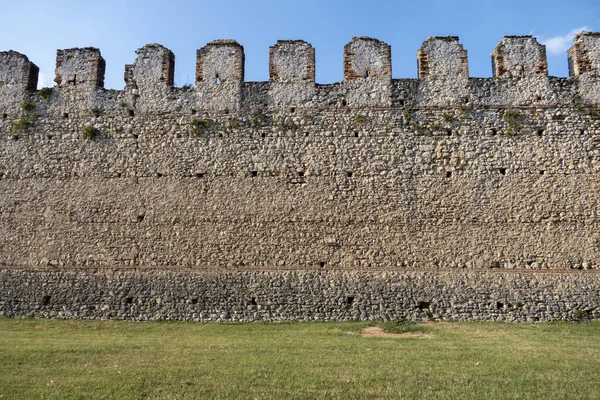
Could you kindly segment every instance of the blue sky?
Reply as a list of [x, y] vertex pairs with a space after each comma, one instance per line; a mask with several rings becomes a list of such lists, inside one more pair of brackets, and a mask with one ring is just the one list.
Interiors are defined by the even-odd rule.
[[468, 51], [470, 75], [474, 77], [491, 77], [490, 53], [504, 35], [532, 34], [547, 45], [550, 76], [568, 76], [566, 50], [571, 45], [574, 33], [579, 30], [600, 31], [600, 0], [493, 0], [366, 1], [346, 0], [342, 1], [310, 0], [297, 1], [255, 0], [168, 1], [148, 0], [2, 0], [2, 23], [0, 27], [0, 51], [15, 50], [25, 54], [41, 68], [43, 86], [53, 86], [56, 49], [93, 46], [99, 48], [107, 62], [106, 88], [123, 89], [123, 65], [134, 62], [136, 49], [148, 43], [159, 43], [174, 51], [176, 58], [176, 86], [194, 82], [195, 51], [214, 39], [235, 39], [246, 48], [246, 81], [268, 81], [268, 48], [279, 39], [303, 39], [315, 46], [317, 62], [316, 69], [317, 83], [340, 82], [343, 78], [343, 46], [354, 36], [372, 36], [392, 45], [394, 78], [416, 78], [416, 51], [428, 36], [456, 35]]

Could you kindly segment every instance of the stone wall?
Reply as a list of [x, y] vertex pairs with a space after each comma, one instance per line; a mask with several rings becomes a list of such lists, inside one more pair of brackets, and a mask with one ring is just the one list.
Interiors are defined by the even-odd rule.
[[506, 36], [492, 53], [494, 78], [469, 78], [467, 53], [456, 37], [428, 38], [418, 52], [419, 79], [392, 79], [390, 46], [372, 38], [354, 38], [344, 49], [345, 81], [327, 86], [314, 83], [315, 50], [304, 41], [279, 41], [270, 50], [270, 82], [244, 82], [244, 48], [233, 40], [214, 41], [198, 51], [195, 88], [173, 87], [174, 54], [156, 43], [139, 48], [135, 62], [125, 67], [125, 90], [104, 90], [104, 60], [97, 48], [69, 49], [57, 52], [57, 87], [36, 93], [37, 69], [23, 54], [0, 52], [0, 267], [0, 313], [11, 316], [27, 315], [95, 318], [233, 320], [325, 319], [423, 317], [462, 319], [551, 320], [595, 314], [600, 306], [598, 275], [593, 270], [600, 268], [599, 202], [600, 179], [599, 34], [586, 33], [578, 35], [568, 55], [574, 76], [567, 78], [548, 77], [544, 47], [528, 36]]
[[600, 275], [581, 271], [575, 274], [444, 271], [431, 272], [413, 271], [366, 272], [280, 271], [211, 272], [143, 271], [31, 272], [5, 270], [0, 272], [0, 316], [19, 317], [149, 320], [238, 321], [331, 320], [395, 320], [399, 319], [529, 321], [581, 320], [600, 317]]

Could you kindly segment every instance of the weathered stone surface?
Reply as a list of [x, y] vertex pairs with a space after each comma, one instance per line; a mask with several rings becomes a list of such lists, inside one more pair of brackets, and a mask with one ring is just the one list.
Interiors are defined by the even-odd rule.
[[59, 88], [63, 89], [71, 87], [81, 86], [96, 87], [104, 88], [105, 61], [102, 57], [99, 50], [95, 48], [73, 48], [57, 51], [56, 66], [56, 74], [55, 81]]
[[244, 62], [245, 58], [243, 47], [233, 40], [216, 40], [197, 51], [195, 101], [205, 109], [227, 110], [240, 108], [241, 92], [241, 84], [244, 79]]
[[315, 78], [315, 49], [309, 44], [300, 40], [294, 41], [278, 41], [274, 46], [270, 47], [269, 70], [271, 80], [275, 82], [314, 82]]
[[544, 273], [470, 271], [439, 271], [435, 273], [419, 271], [370, 272], [366, 271], [341, 272], [305, 271], [185, 272], [165, 271], [33, 272], [0, 270], [0, 315], [7, 317], [25, 317], [138, 320], [244, 321], [325, 320], [343, 321], [352, 320], [395, 320], [401, 318], [422, 320], [553, 321], [595, 318], [600, 317], [600, 280], [598, 274], [581, 272], [567, 275]]
[[496, 47], [492, 54], [493, 77], [523, 78], [535, 75], [547, 76], [548, 72], [546, 52], [545, 46], [538, 43], [536, 39], [531, 36], [505, 36]]
[[418, 70], [418, 74], [419, 78], [447, 78], [464, 77], [469, 78], [467, 52], [458, 41], [458, 37], [452, 36], [446, 37], [436, 37], [428, 38], [417, 52]]
[[[233, 41], [212, 42], [200, 52], [196, 88], [173, 88], [174, 55], [157, 44], [140, 48], [135, 64], [127, 67], [124, 91], [102, 89], [103, 63], [98, 49], [65, 49], [57, 59], [59, 83], [48, 97], [34, 92], [31, 85], [38, 73], [26, 57], [14, 52], [0, 53], [0, 267], [0, 311], [3, 315], [96, 318], [227, 320], [449, 318], [455, 319], [558, 320], [593, 314], [600, 306], [597, 270], [600, 266], [599, 208], [600, 175], [600, 83], [594, 70], [567, 79], [527, 72], [542, 58], [523, 51], [522, 43], [504, 39], [504, 65], [509, 71], [523, 52], [526, 76], [478, 79], [465, 77], [466, 56], [456, 38], [431, 39], [422, 46], [429, 73], [418, 79], [391, 79], [390, 46], [370, 38], [355, 38], [346, 48], [346, 81], [329, 85], [316, 85], [311, 74], [312, 47], [304, 42], [279, 42], [270, 56], [275, 69], [270, 82], [243, 82], [243, 48]], [[82, 136], [91, 129], [96, 140]]]
[[6, 113], [14, 113], [18, 111], [22, 102], [28, 97], [29, 93], [36, 89], [38, 78], [39, 68], [34, 64], [23, 54], [13, 51], [0, 52], [0, 104], [2, 104], [2, 110]]
[[600, 72], [600, 32], [582, 32], [577, 34], [574, 40], [574, 45], [568, 50], [569, 72], [571, 76], [590, 75], [598, 75]]

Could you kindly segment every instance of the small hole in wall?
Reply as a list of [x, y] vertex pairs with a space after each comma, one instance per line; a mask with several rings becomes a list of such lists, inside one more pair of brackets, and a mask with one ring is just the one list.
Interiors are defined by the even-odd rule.
[[492, 128], [491, 130], [491, 134], [494, 136], [497, 135], [497, 131], [498, 132], [496, 128]]
[[497, 302], [496, 304], [496, 308], [499, 309], [500, 309], [504, 308], [504, 304], [500, 302]]
[[578, 132], [578, 134], [583, 135], [585, 134], [585, 131], [583, 129], [579, 129]]
[[51, 297], [52, 296], [46, 295], [42, 297], [41, 303], [43, 306], [47, 306], [50, 303]]
[[539, 136], [543, 136], [544, 132], [544, 130], [542, 129], [538, 129], [536, 132], [537, 135]]
[[155, 176], [156, 178], [160, 178], [164, 175], [161, 173], [157, 172], [156, 174], [155, 172]]
[[130, 117], [134, 117], [135, 115], [135, 114], [134, 110], [128, 110], [128, 114]]
[[141, 214], [142, 215], [138, 215], [136, 220], [137, 220], [138, 223], [140, 223], [144, 221], [145, 215]]
[[320, 268], [324, 268], [326, 264], [326, 262], [324, 261], [320, 261], [319, 264]]
[[296, 175], [298, 176], [296, 177], [303, 177], [305, 176], [305, 172], [303, 171], [297, 171]]
[[354, 303], [355, 299], [355, 296], [347, 296], [346, 299], [346, 305], [350, 305]]
[[345, 107], [346, 105], [347, 107], [347, 102], [345, 99], [341, 101], [341, 105]]
[[134, 139], [138, 139], [139, 136], [136, 134], [132, 134], [132, 136]]
[[230, 109], [225, 109], [224, 111], [223, 109], [223, 113], [227, 115], [227, 113], [228, 115], [230, 111], [228, 110]]
[[250, 177], [257, 177], [258, 173], [257, 171], [250, 171], [249, 173]]
[[506, 173], [507, 169], [505, 168], [499, 168], [498, 171], [499, 171], [501, 175], [506, 175]]
[[399, 102], [400, 107], [405, 107], [406, 103], [406, 100], [404, 99], [400, 99]]
[[545, 170], [540, 170], [539, 173], [540, 175], [544, 175], [545, 174]]
[[193, 298], [190, 300], [191, 304], [197, 304], [198, 302], [198, 298]]
[[446, 132], [447, 136], [450, 136], [448, 137], [452, 136], [452, 131], [451, 129], [447, 129]]
[[260, 136], [263, 138], [267, 137], [267, 133], [265, 132], [261, 132]]
[[250, 306], [257, 306], [257, 303], [255, 298], [251, 298], [250, 302], [249, 300], [247, 304]]
[[125, 300], [125, 304], [132, 304], [133, 302], [133, 297], [127, 297]]
[[351, 178], [353, 176], [353, 172], [351, 171], [347, 171], [346, 173], [346, 177]]
[[48, 135], [46, 136], [48, 140], [52, 140], [53, 138], [53, 136], [52, 135]]
[[205, 174], [203, 173], [197, 173], [196, 172], [195, 177], [199, 179], [204, 178]]
[[430, 303], [425, 301], [419, 301], [417, 305], [417, 307], [421, 310], [428, 309], [430, 307]]
[[290, 113], [295, 113], [296, 109], [295, 107], [292, 107], [289, 109]]
[[464, 97], [463, 99], [463, 103], [465, 104], [469, 104], [471, 101], [472, 100], [468, 97]]
[[354, 133], [353, 131], [353, 135], [355, 138], [359, 137], [359, 133], [355, 131]]
[[69, 118], [69, 114], [67, 113], [63, 113], [63, 116], [61, 116], [65, 119], [68, 119]]
[[21, 138], [17, 135], [13, 135], [12, 138], [14, 141], [17, 141]]
[[542, 96], [538, 95], [536, 97], [536, 101], [541, 101], [542, 100]]
[[452, 174], [452, 172], [450, 171], [446, 171], [446, 178], [451, 178]]
[[4, 118], [2, 119], [7, 119], [8, 118], [8, 114], [4, 113], [2, 117]]

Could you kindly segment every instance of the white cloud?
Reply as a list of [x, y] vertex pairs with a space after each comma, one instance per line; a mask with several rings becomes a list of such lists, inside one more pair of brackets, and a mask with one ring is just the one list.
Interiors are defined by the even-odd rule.
[[590, 30], [587, 26], [583, 26], [572, 30], [564, 36], [555, 36], [541, 42], [546, 46], [548, 52], [553, 55], [562, 54], [567, 51], [572, 44], [575, 36], [578, 32]]

